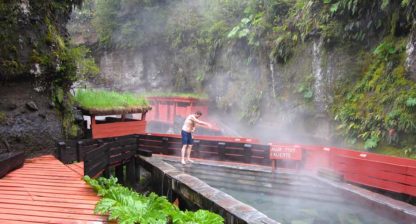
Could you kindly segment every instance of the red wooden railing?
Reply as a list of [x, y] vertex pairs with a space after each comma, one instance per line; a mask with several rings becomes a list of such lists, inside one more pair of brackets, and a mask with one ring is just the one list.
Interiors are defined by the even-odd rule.
[[[340, 148], [308, 145], [298, 145], [302, 150], [302, 160], [282, 161], [277, 162], [277, 167], [292, 168], [297, 168], [309, 171], [318, 171], [325, 169], [331, 170], [342, 176], [344, 181], [376, 188], [393, 192], [412, 196], [416, 196], [416, 160], [383, 155], [367, 152], [363, 152]], [[227, 161], [256, 164], [268, 166], [272, 165], [270, 158], [270, 145], [260, 144], [257, 139], [228, 137], [220, 136], [195, 136], [195, 140], [193, 149], [193, 157], [205, 159]], [[182, 147], [179, 135], [169, 134], [144, 134], [142, 135], [136, 135], [138, 148], [148, 150], [154, 153], [179, 156]], [[62, 160], [69, 161], [73, 161], [78, 159], [83, 156], [82, 149], [77, 145], [72, 146], [68, 144], [57, 153]]]
[[[341, 148], [310, 145], [296, 145], [302, 148], [302, 161], [279, 161], [278, 166], [286, 168], [290, 168], [301, 167], [301, 169], [315, 172], [321, 169], [329, 169], [341, 175], [345, 181], [385, 190], [409, 195], [416, 196], [416, 160], [409, 159], [352, 150]], [[206, 157], [211, 159], [220, 158], [221, 150], [225, 151], [225, 156], [223, 155], [223, 160], [234, 161], [249, 161], [255, 164], [270, 165], [271, 163], [269, 155], [265, 155], [267, 146], [261, 145], [257, 139], [228, 137], [220, 136], [197, 136], [194, 138], [206, 141], [214, 141], [218, 144], [205, 145], [205, 150], [204, 154], [199, 153], [197, 157], [202, 158]], [[180, 145], [179, 139], [176, 145], [171, 144], [169, 149], [175, 151], [174, 155], [179, 155]], [[166, 138], [180, 138], [180, 135], [150, 134], [155, 137]], [[244, 145], [250, 144], [250, 150], [249, 159], [247, 159], [247, 153], [244, 155]], [[226, 142], [223, 149], [213, 149], [221, 146], [217, 142]]]
[[409, 159], [390, 156], [367, 152], [356, 151], [342, 148], [303, 145], [302, 147], [306, 156], [304, 160], [304, 169], [311, 170], [317, 170], [323, 168], [332, 170], [342, 175], [344, 180], [353, 183], [364, 185], [394, 192], [416, 196], [416, 160]]

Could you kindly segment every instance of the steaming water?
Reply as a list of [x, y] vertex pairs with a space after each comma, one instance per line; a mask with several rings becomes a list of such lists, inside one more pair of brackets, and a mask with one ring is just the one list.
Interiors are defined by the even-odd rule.
[[[239, 191], [238, 189], [233, 189], [218, 187], [218, 189], [232, 196], [241, 201], [254, 207], [271, 218], [284, 224], [288, 224], [297, 223], [301, 224], [315, 223], [324, 224], [328, 223], [335, 224], [351, 223], [358, 224], [393, 224], [397, 222], [381, 217], [373, 213], [370, 208], [357, 207], [360, 205], [349, 204], [346, 200], [340, 203], [322, 202], [311, 200], [307, 200], [299, 198], [291, 198], [290, 193], [286, 196], [275, 196], [262, 193], [246, 192]], [[295, 194], [295, 192], [291, 192], [291, 194]]]
[[194, 164], [189, 167], [184, 167], [175, 163], [178, 169], [197, 177], [212, 186], [255, 208], [269, 217], [284, 224], [342, 224], [346, 223], [361, 224], [388, 224], [401, 223], [400, 220], [395, 220], [389, 217], [384, 217], [388, 212], [374, 210], [352, 199], [349, 194], [326, 184], [318, 180], [306, 175], [282, 173], [274, 174], [267, 172], [254, 171], [222, 167], [218, 167]]

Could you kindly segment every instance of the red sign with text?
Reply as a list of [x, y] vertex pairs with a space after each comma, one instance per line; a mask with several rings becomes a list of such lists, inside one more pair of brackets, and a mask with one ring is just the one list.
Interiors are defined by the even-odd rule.
[[270, 144], [270, 159], [273, 160], [301, 160], [302, 158], [302, 151], [299, 145], [290, 145], [274, 144]]

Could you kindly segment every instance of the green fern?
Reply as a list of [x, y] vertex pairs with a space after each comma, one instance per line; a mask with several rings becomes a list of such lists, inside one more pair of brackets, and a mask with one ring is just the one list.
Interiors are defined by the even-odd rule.
[[416, 106], [416, 98], [409, 97], [406, 101], [406, 106], [411, 107], [412, 107]]
[[117, 221], [118, 223], [133, 224], [137, 223], [144, 224], [164, 224], [168, 222], [168, 220], [172, 220], [174, 224], [219, 224], [224, 222], [223, 217], [205, 210], [200, 210], [196, 212], [183, 212], [169, 202], [165, 197], [156, 195], [154, 192], [146, 196], [133, 191], [117, 183], [117, 178], [112, 177], [108, 179], [104, 178], [93, 179], [85, 175], [84, 180], [96, 190], [99, 195], [103, 197], [97, 204], [95, 210], [95, 214], [108, 215], [109, 221]]
[[364, 144], [365, 149], [372, 149], [376, 147], [377, 147], [379, 140], [380, 139], [376, 137], [372, 137], [370, 138], [365, 141], [365, 146]]

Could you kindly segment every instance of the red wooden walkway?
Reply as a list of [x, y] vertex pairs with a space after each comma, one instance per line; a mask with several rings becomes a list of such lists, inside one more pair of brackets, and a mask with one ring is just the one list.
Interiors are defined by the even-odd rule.
[[26, 160], [23, 167], [12, 172], [0, 179], [0, 223], [101, 223], [107, 223], [107, 216], [94, 215], [94, 211], [95, 205], [100, 198], [96, 194], [91, 187], [82, 180], [83, 172], [82, 164], [75, 164], [66, 166], [52, 156], [48, 155]]

